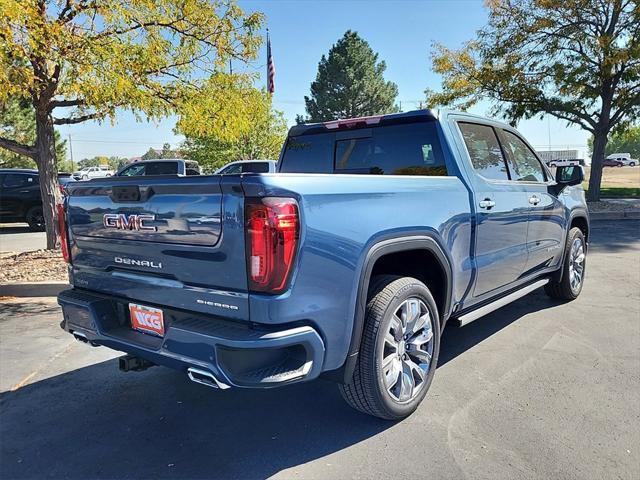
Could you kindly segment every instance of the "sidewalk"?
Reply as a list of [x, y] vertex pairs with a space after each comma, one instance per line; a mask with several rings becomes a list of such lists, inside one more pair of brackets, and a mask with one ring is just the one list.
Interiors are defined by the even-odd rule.
[[591, 221], [601, 220], [640, 219], [640, 198], [605, 198], [598, 202], [592, 202], [588, 203]]

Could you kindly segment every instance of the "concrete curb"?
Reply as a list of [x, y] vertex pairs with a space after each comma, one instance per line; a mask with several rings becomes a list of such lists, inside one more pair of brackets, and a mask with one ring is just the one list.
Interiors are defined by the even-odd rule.
[[640, 211], [624, 210], [622, 211], [612, 211], [590, 212], [590, 221], [615, 220], [636, 220], [640, 219]]
[[63, 290], [70, 288], [70, 285], [66, 282], [22, 282], [18, 283], [0, 283], [0, 296], [29, 297], [41, 297], [56, 296]]

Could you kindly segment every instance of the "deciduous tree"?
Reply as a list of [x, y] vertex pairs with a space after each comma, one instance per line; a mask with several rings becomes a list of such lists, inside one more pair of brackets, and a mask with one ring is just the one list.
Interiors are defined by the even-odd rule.
[[202, 136], [187, 135], [183, 147], [185, 157], [199, 162], [205, 171], [212, 172], [229, 162], [238, 160], [277, 159], [287, 132], [287, 125], [282, 112], [272, 109], [271, 96], [265, 90], [260, 93], [261, 102], [255, 106], [253, 121], [249, 129], [245, 131], [235, 139], [231, 141], [222, 139], [214, 135]]
[[[24, 144], [34, 144], [36, 136], [35, 112], [31, 104], [27, 99], [23, 99], [13, 96], [0, 103], [0, 136]], [[0, 166], [7, 168], [36, 168], [36, 164], [31, 157], [22, 155], [5, 149], [0, 149]], [[56, 156], [58, 163], [58, 170], [61, 170], [61, 162], [65, 160], [66, 154], [66, 141], [61, 139], [59, 132], [54, 132]]]
[[[621, 131], [617, 132], [610, 136], [606, 146], [605, 155], [616, 153], [629, 153], [632, 158], [640, 160], [640, 125], [635, 125]], [[593, 149], [593, 136], [589, 140], [589, 146], [592, 151]]]
[[448, 105], [467, 108], [486, 98], [494, 104], [493, 113], [505, 115], [512, 123], [546, 113], [580, 126], [591, 133], [594, 138], [588, 196], [591, 201], [599, 200], [603, 158], [609, 133], [623, 129], [640, 115], [640, 4], [635, 0], [489, 0], [489, 24], [479, 31], [476, 38], [456, 51], [436, 43], [433, 53], [433, 69], [443, 76], [443, 91], [438, 93], [427, 91], [428, 103], [433, 106]]
[[386, 65], [384, 61], [378, 61], [378, 54], [373, 51], [368, 43], [355, 32], [349, 30], [330, 50], [328, 56], [322, 56], [318, 66], [317, 78], [311, 85], [311, 97], [305, 96], [306, 111], [308, 116], [305, 121], [317, 122], [337, 119], [389, 113], [398, 111], [395, 101], [398, 93], [397, 85], [384, 79]]
[[55, 203], [59, 194], [55, 179], [56, 156], [53, 125], [69, 125], [91, 120], [115, 119], [117, 109], [133, 111], [139, 119], [159, 119], [170, 114], [188, 112], [190, 121], [184, 125], [184, 130], [207, 131], [233, 138], [251, 122], [251, 79], [243, 75], [224, 73], [228, 60], [247, 61], [255, 57], [260, 41], [256, 34], [263, 17], [257, 13], [247, 14], [232, 0], [0, 0], [0, 102], [14, 95], [29, 99], [35, 111], [36, 139], [33, 145], [1, 137], [0, 147], [33, 158], [40, 172], [48, 249], [56, 245]]

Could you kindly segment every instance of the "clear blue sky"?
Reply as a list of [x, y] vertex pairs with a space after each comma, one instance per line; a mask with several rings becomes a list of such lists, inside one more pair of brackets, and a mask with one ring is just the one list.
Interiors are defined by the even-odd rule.
[[[283, 111], [289, 123], [293, 125], [296, 114], [304, 114], [304, 95], [308, 95], [310, 83], [315, 79], [319, 59], [349, 29], [357, 31], [371, 46], [387, 64], [386, 78], [396, 83], [400, 89], [398, 99], [405, 111], [417, 108], [417, 102], [423, 99], [425, 88], [439, 89], [441, 79], [430, 70], [429, 51], [433, 41], [455, 48], [474, 36], [474, 32], [486, 22], [486, 11], [481, 0], [239, 0], [240, 5], [247, 10], [257, 10], [265, 14], [272, 38], [272, 46], [276, 69], [274, 104], [276, 108]], [[130, 114], [122, 113], [114, 126], [107, 122], [101, 125], [94, 122], [60, 128], [65, 139], [71, 133], [74, 160], [100, 155], [132, 157], [142, 155], [150, 146], [159, 147], [166, 142], [176, 147], [182, 139], [173, 133], [176, 118], [168, 118], [158, 124], [137, 122]], [[548, 150], [550, 133], [552, 149], [571, 148], [581, 150], [585, 156], [588, 134], [575, 127], [567, 128], [566, 123], [552, 119], [522, 121], [518, 128], [538, 150]], [[264, 47], [255, 64], [244, 68], [262, 74], [257, 86], [265, 84], [265, 52]], [[474, 109], [473, 113], [486, 114], [488, 107], [484, 105]]]

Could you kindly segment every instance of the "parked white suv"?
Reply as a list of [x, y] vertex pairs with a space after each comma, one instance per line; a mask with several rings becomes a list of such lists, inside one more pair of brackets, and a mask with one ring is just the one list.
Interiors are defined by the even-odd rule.
[[93, 167], [86, 167], [80, 170], [73, 173], [73, 177], [77, 180], [86, 180], [94, 178], [100, 178], [112, 176], [115, 172], [112, 170], [110, 170], [108, 166], [97, 166]]

